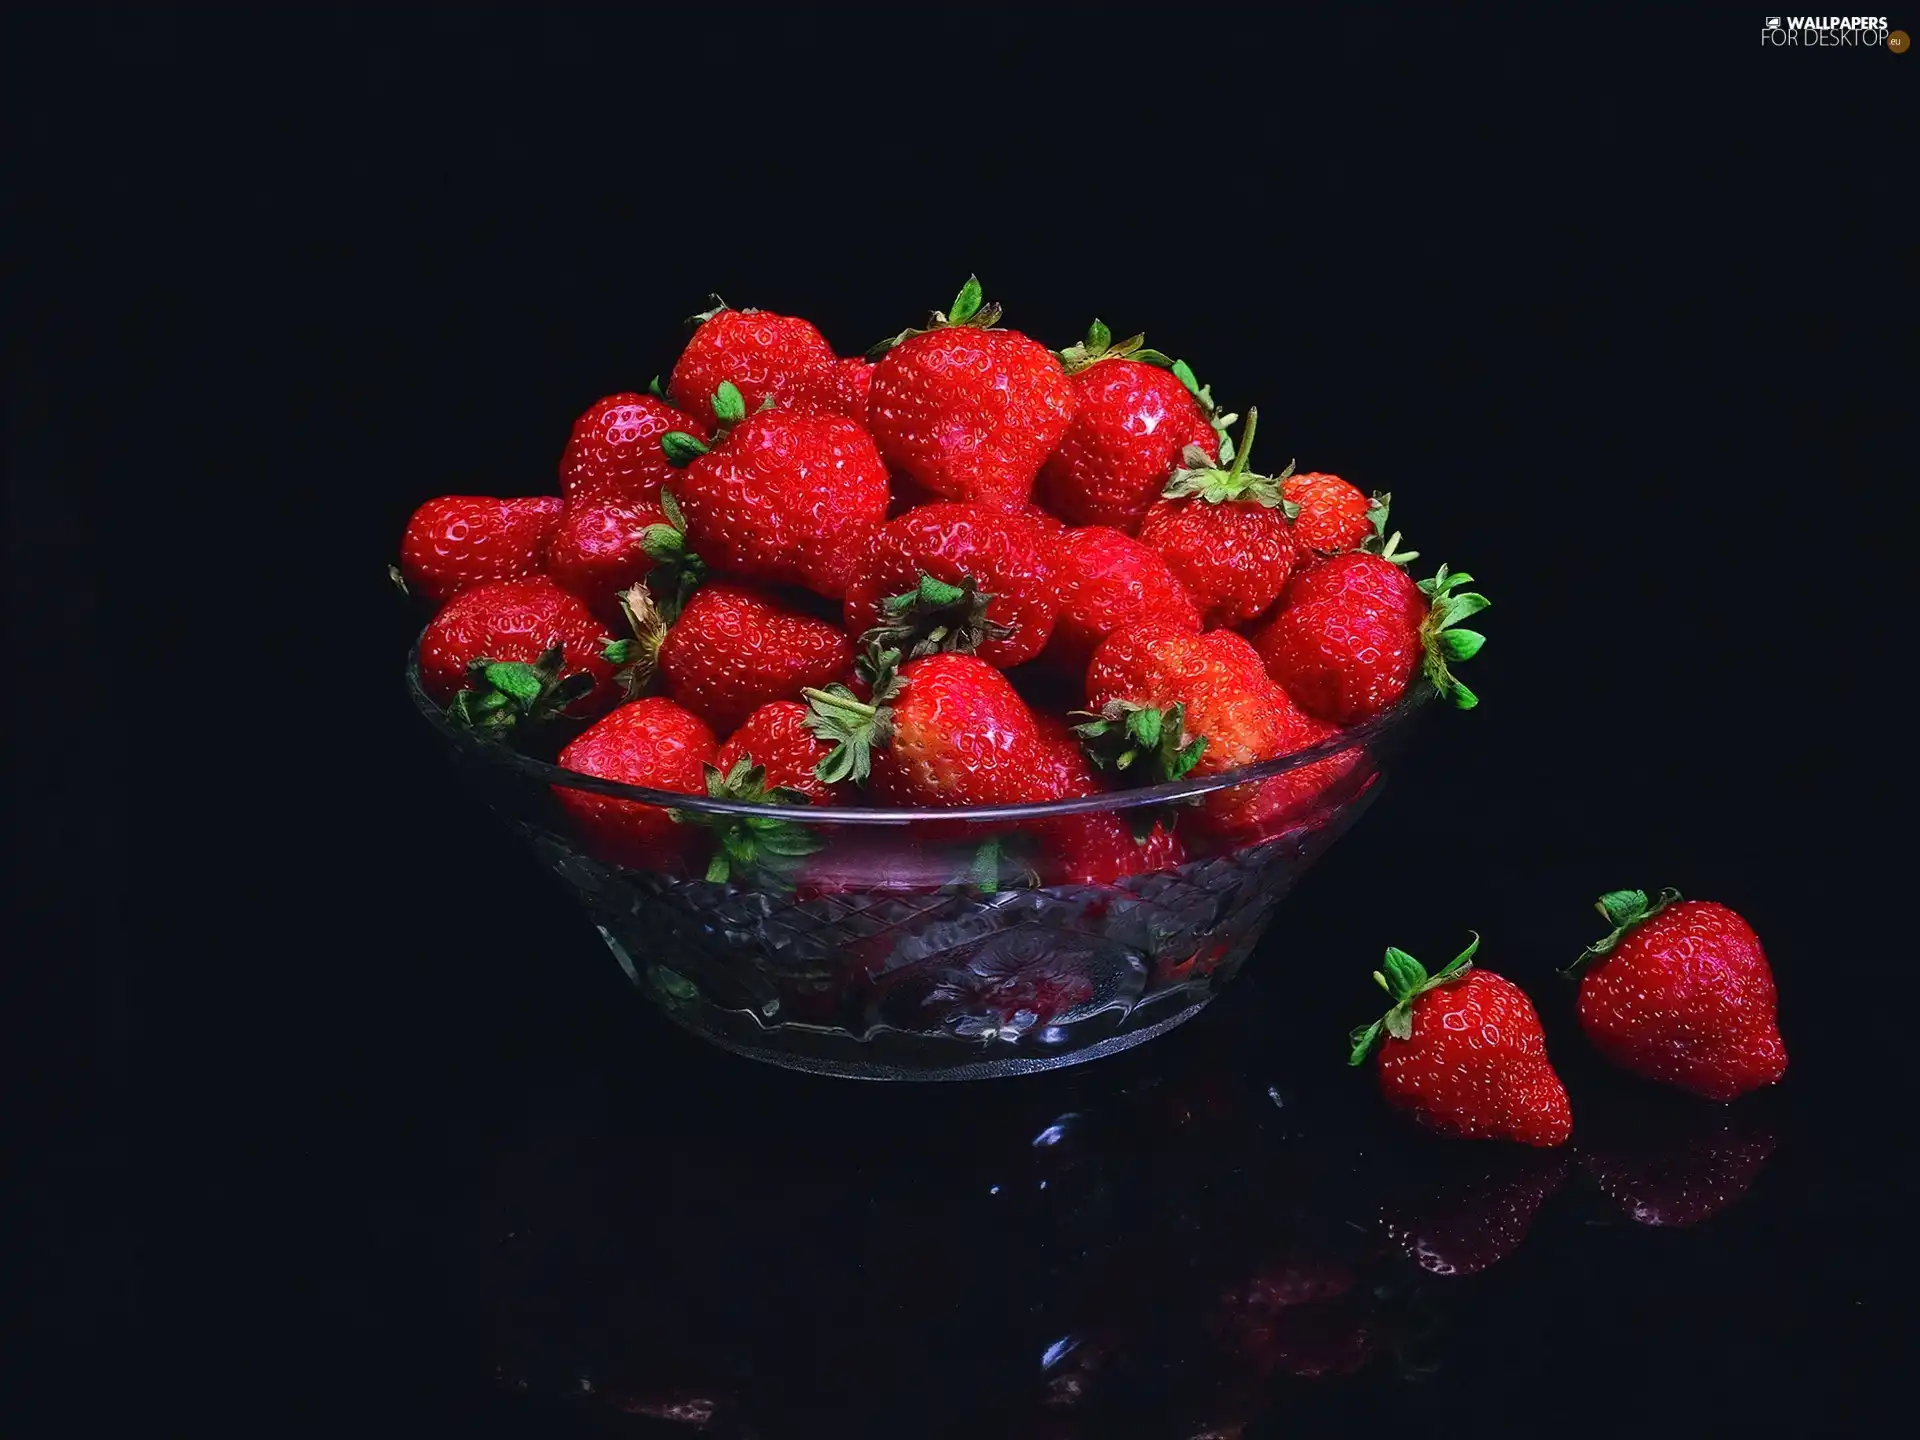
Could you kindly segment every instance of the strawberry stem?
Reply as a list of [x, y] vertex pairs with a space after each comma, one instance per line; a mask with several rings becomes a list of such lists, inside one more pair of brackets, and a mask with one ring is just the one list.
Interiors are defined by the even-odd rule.
[[1400, 1041], [1410, 1038], [1412, 1031], [1411, 1011], [1414, 1000], [1431, 990], [1458, 982], [1469, 972], [1480, 942], [1478, 932], [1470, 932], [1472, 939], [1468, 946], [1440, 971], [1431, 975], [1417, 959], [1396, 947], [1387, 947], [1381, 969], [1373, 972], [1373, 978], [1394, 1002], [1382, 1018], [1350, 1032], [1349, 1065], [1362, 1065], [1384, 1033]]
[[945, 652], [972, 654], [987, 642], [1007, 639], [1014, 634], [1013, 628], [988, 618], [987, 610], [997, 596], [979, 591], [975, 578], [964, 575], [956, 586], [921, 572], [915, 589], [887, 598], [882, 604], [882, 621], [860, 637], [867, 647], [898, 648], [910, 659]]
[[1668, 906], [1683, 899], [1679, 891], [1665, 887], [1652, 898], [1643, 890], [1622, 890], [1609, 892], [1599, 897], [1595, 907], [1612, 928], [1606, 936], [1590, 945], [1560, 973], [1570, 978], [1578, 978], [1596, 962], [1612, 952], [1631, 930], [1657, 915]]

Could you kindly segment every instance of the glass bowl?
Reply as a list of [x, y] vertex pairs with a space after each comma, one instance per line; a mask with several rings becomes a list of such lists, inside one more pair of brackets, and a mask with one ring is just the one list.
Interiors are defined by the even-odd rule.
[[[1290, 887], [1366, 809], [1434, 691], [1419, 681], [1394, 709], [1306, 750], [1218, 775], [1043, 804], [950, 810], [756, 805], [633, 786], [575, 772], [452, 725], [422, 687], [414, 658], [406, 679], [412, 701], [498, 816], [575, 890], [625, 974], [681, 1027], [740, 1055], [814, 1073], [864, 1079], [976, 1079], [1046, 1070], [1116, 1053], [1165, 1033], [1194, 1016], [1240, 968]], [[714, 882], [697, 868], [634, 869], [575, 828], [559, 791], [586, 792], [669, 809], [696, 826], [776, 820], [802, 826], [810, 850], [778, 878], [755, 873]], [[1174, 817], [1184, 853], [1171, 866], [1136, 875], [1058, 871], [1054, 837], [1120, 824], [1148, 828], [1155, 816]], [[1254, 829], [1229, 832], [1180, 818], [1214, 808], [1263, 816]]]

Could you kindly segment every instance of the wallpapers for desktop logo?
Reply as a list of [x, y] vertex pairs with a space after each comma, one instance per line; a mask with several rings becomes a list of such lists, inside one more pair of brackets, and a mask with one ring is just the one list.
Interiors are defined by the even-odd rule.
[[1884, 46], [1898, 54], [1906, 48], [1905, 33], [1891, 30], [1887, 17], [1850, 16], [1768, 16], [1762, 31], [1762, 46], [1876, 48]]

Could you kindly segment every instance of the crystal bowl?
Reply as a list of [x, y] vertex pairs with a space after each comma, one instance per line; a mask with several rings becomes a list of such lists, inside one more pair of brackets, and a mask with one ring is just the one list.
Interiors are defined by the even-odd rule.
[[[1047, 1070], [1122, 1051], [1168, 1031], [1195, 1015], [1238, 970], [1291, 886], [1364, 811], [1434, 692], [1418, 682], [1395, 708], [1303, 751], [1211, 776], [1042, 804], [949, 810], [757, 805], [633, 786], [582, 774], [452, 725], [424, 690], [413, 659], [406, 677], [411, 699], [497, 815], [575, 890], [625, 974], [681, 1026], [730, 1051], [807, 1072], [866, 1079], [975, 1079]], [[779, 821], [803, 826], [811, 850], [784, 875], [708, 880], [699, 869], [634, 869], [576, 830], [556, 791], [588, 792], [667, 809], [693, 825]], [[1071, 826], [1149, 825], [1168, 816], [1186, 851], [1177, 864], [1136, 875], [1049, 874], [1048, 838]], [[1262, 815], [1256, 829], [1225, 832], [1183, 819], [1206, 806]]]

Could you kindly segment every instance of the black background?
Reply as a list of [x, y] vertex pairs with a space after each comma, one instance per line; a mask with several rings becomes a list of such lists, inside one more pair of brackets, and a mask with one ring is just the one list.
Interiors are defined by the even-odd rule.
[[[1747, 1198], [1692, 1232], [1630, 1226], [1576, 1178], [1516, 1257], [1464, 1286], [1440, 1372], [1410, 1390], [1388, 1367], [1263, 1391], [1248, 1434], [1425, 1422], [1527, 1433], [1851, 1432], [1892, 1388], [1891, 1343], [1912, 1324], [1895, 1221], [1908, 1204], [1896, 895], [1910, 622], [1896, 537], [1911, 516], [1913, 58], [1880, 51], [1756, 49], [1759, 15], [1637, 23], [1612, 10], [1521, 19], [1355, 5], [1290, 20], [1224, 6], [851, 9], [793, 4], [570, 13], [468, 6], [193, 17], [179, 7], [79, 8], [9, 43], [14, 154], [8, 549], [18, 738], [11, 748], [24, 1007], [59, 1064], [26, 1066], [24, 1228], [58, 1430], [120, 1404], [180, 1417], [240, 1407], [275, 1431], [353, 1422], [495, 1434], [680, 1433], [567, 1394], [570, 1367], [746, 1392], [759, 1434], [1019, 1433], [1049, 1323], [1081, 1298], [1071, 1259], [1137, 1232], [1145, 1254], [1262, 1243], [1258, 1188], [1183, 1230], [1185, 1207], [1232, 1175], [1316, 1166], [1349, 1178], [1347, 1150], [1396, 1144], [1337, 1058], [1383, 944], [1438, 958], [1477, 928], [1486, 962], [1534, 991], [1581, 1110], [1627, 1102], [1582, 1058], [1550, 972], [1591, 938], [1601, 889], [1663, 883], [1738, 906], [1769, 943], [1794, 1068], [1763, 1114], [1781, 1142]], [[1260, 404], [1264, 453], [1394, 492], [1396, 525], [1493, 596], [1473, 715], [1450, 716], [1277, 917], [1269, 952], [1202, 1021], [1129, 1059], [1042, 1081], [880, 1093], [768, 1071], [698, 1048], [631, 996], [587, 924], [455, 788], [399, 689], [411, 614], [383, 576], [410, 508], [432, 493], [544, 491], [574, 414], [665, 369], [705, 294], [812, 317], [849, 354], [944, 302], [973, 269], [1016, 327], [1064, 345], [1095, 315], [1186, 357], [1231, 405]], [[1124, 1138], [1086, 1164], [1119, 1208], [992, 1210], [981, 1197], [1062, 1109], [1106, 1116]], [[1154, 1079], [1281, 1112], [1162, 1153], [1120, 1096]], [[1136, 1433], [1184, 1435], [1174, 1381], [1147, 1380]], [[505, 1233], [558, 1240], [500, 1280]], [[1316, 1214], [1366, 1209], [1345, 1177]], [[1143, 1165], [1174, 1199], [1127, 1189]]]

